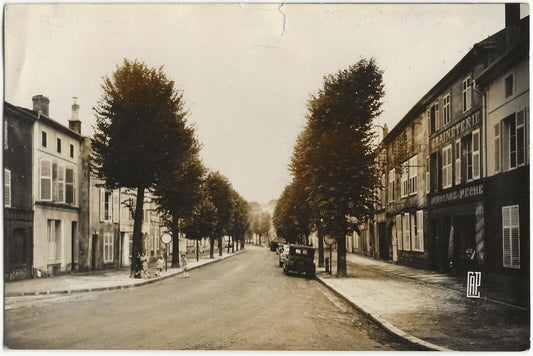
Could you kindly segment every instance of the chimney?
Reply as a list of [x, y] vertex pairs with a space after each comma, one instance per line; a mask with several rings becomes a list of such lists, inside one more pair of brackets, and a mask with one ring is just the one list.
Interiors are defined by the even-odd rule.
[[36, 95], [32, 97], [33, 105], [33, 110], [39, 112], [39, 113], [48, 117], [49, 115], [49, 102], [50, 102], [48, 98], [42, 95]]
[[73, 97], [74, 101], [73, 105], [72, 106], [72, 116], [70, 120], [69, 121], [69, 127], [71, 130], [76, 132], [81, 135], [81, 121], [80, 121], [78, 116], [79, 112], [79, 105], [76, 103], [77, 97]]
[[383, 126], [382, 130], [383, 132], [383, 138], [385, 138], [388, 134], [388, 128], [386, 122]]
[[514, 46], [520, 39], [520, 3], [505, 3], [505, 42], [507, 47], [510, 48]]

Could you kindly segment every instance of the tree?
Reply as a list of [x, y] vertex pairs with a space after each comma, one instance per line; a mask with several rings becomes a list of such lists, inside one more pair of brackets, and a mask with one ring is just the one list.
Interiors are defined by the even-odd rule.
[[206, 172], [206, 170], [200, 160], [199, 155], [200, 146], [194, 138], [185, 154], [187, 154], [182, 161], [176, 163], [175, 167], [170, 167], [159, 174], [159, 176], [154, 186], [155, 200], [159, 208], [159, 212], [163, 215], [165, 223], [171, 230], [173, 236], [172, 263], [172, 267], [179, 267], [179, 243], [180, 221], [186, 218], [192, 213], [195, 206], [202, 198], [202, 193], [201, 189], [202, 179]]
[[[236, 191], [233, 191], [233, 198], [234, 204], [232, 224], [229, 233], [232, 238], [232, 251], [233, 253], [236, 246], [238, 250], [238, 242], [241, 241], [241, 249], [244, 242], [244, 236], [249, 226], [247, 207], [247, 203], [245, 199], [240, 196]], [[229, 252], [229, 244], [228, 246], [228, 254]]]
[[294, 181], [286, 186], [279, 199], [273, 214], [273, 222], [278, 236], [283, 236], [288, 243], [294, 243], [307, 244], [308, 237], [310, 233], [311, 217], [311, 212], [310, 207], [307, 201], [306, 187], [302, 182]]
[[[92, 142], [91, 169], [97, 176], [105, 181], [108, 188], [126, 187], [137, 190], [137, 202], [143, 202], [145, 190], [155, 183], [160, 173], [168, 166], [176, 166], [171, 162], [182, 161], [184, 150], [180, 143], [186, 144], [189, 133], [186, 123], [183, 97], [183, 93], [174, 88], [174, 82], [168, 79], [162, 68], [150, 68], [145, 64], [136, 60], [132, 62], [125, 59], [123, 63], [110, 77], [104, 76], [102, 85], [103, 93], [95, 108], [96, 120]], [[143, 215], [143, 204], [138, 203], [135, 208], [132, 254], [134, 258], [142, 252], [142, 239], [141, 230]], [[130, 277], [134, 277], [136, 263], [132, 263]]]
[[223, 236], [227, 235], [233, 223], [233, 208], [234, 210], [232, 195], [233, 190], [227, 178], [218, 172], [211, 172], [207, 177], [205, 183], [205, 190], [216, 209], [217, 213], [217, 222], [214, 231], [214, 235], [210, 237], [210, 258], [214, 258], [213, 254], [214, 240], [216, 238], [218, 239], [219, 255], [222, 256], [222, 240]]
[[378, 184], [378, 177], [375, 167], [374, 135], [372, 129], [372, 120], [380, 114], [381, 100], [384, 94], [381, 72], [373, 59], [369, 60], [362, 59], [358, 63], [336, 73], [325, 77], [323, 87], [317, 94], [312, 96], [308, 104], [307, 124], [303, 134], [297, 143], [290, 168], [295, 180], [306, 183], [307, 199], [312, 211], [313, 221], [321, 232], [337, 238], [337, 276], [346, 276], [346, 235], [354, 229], [352, 220], [362, 221], [371, 211], [375, 190]]
[[185, 219], [184, 217], [182, 230], [185, 234], [187, 239], [196, 240], [196, 249], [197, 261], [198, 259], [198, 241], [205, 237], [209, 237], [211, 241], [215, 233], [215, 229], [217, 222], [217, 210], [215, 206], [204, 189], [201, 189], [201, 198], [195, 205], [190, 214], [188, 214]]

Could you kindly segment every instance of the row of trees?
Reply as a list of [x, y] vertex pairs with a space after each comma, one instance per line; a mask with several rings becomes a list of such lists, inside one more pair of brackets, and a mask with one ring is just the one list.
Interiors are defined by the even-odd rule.
[[323, 236], [328, 235], [337, 239], [337, 276], [346, 276], [346, 235], [357, 229], [357, 221], [362, 221], [370, 213], [378, 184], [378, 176], [375, 167], [375, 155], [373, 121], [380, 113], [384, 91], [382, 80], [382, 72], [376, 64], [374, 59], [360, 61], [346, 69], [324, 77], [323, 87], [308, 100], [306, 123], [295, 144], [290, 165], [290, 170], [293, 180], [284, 190], [274, 211], [273, 220], [278, 236], [284, 237], [288, 242], [306, 243], [311, 230], [317, 231], [319, 239], [319, 262], [323, 261]]
[[[168, 78], [162, 68], [150, 68], [142, 62], [125, 60], [110, 77], [104, 76], [102, 85], [103, 93], [94, 109], [97, 119], [92, 142], [91, 171], [105, 181], [109, 190], [123, 187], [137, 190], [137, 202], [143, 202], [146, 190], [151, 191], [167, 226], [174, 236], [173, 243], [172, 266], [179, 267], [179, 232], [184, 232], [189, 239], [198, 239], [209, 237], [211, 246], [210, 257], [213, 257], [214, 240], [218, 240], [219, 253], [222, 254], [222, 236], [230, 236], [236, 241], [243, 241], [245, 233], [249, 226], [247, 214], [247, 203], [232, 187], [228, 180], [218, 172], [209, 172], [202, 163], [199, 157], [201, 146], [195, 136], [194, 127], [187, 122], [188, 113], [185, 107], [182, 91], [176, 89], [173, 81]], [[132, 256], [136, 256], [142, 252], [142, 234], [143, 204], [135, 204]], [[132, 262], [130, 277], [135, 275], [136, 264]]]

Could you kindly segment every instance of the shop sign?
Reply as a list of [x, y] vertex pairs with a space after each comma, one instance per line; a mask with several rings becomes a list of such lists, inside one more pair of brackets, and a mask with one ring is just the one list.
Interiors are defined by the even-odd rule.
[[462, 120], [441, 133], [430, 139], [431, 149], [434, 150], [443, 145], [467, 132], [472, 130], [479, 126], [480, 120], [480, 111], [476, 111], [476, 112]]
[[444, 203], [457, 201], [468, 198], [475, 197], [482, 195], [484, 190], [483, 184], [479, 184], [474, 186], [463, 188], [450, 192], [438, 195], [430, 198], [430, 205], [438, 205]]

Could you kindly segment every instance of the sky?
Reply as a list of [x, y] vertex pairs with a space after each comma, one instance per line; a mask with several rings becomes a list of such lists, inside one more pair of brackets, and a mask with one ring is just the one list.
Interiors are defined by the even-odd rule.
[[195, 125], [198, 138], [203, 145], [201, 156], [205, 165], [212, 171], [219, 171], [229, 179], [235, 190], [246, 199], [264, 204], [278, 197], [291, 179], [288, 168], [294, 144], [305, 123], [307, 99], [321, 88], [324, 76], [346, 68], [363, 58], [374, 58], [384, 73], [385, 94], [382, 114], [375, 122], [379, 125], [387, 124], [390, 130], [440, 78], [442, 78], [476, 43], [504, 28], [504, 4], [272, 4], [12, 4], [5, 8], [4, 31], [5, 100], [17, 106], [32, 108], [32, 96], [42, 94], [50, 98], [50, 117], [68, 126], [73, 98], [77, 97], [83, 136], [92, 136], [95, 120], [93, 108], [102, 94], [102, 77], [111, 75], [125, 59], [137, 59], [152, 67], [163, 67], [168, 76], [184, 94], [189, 122]]

